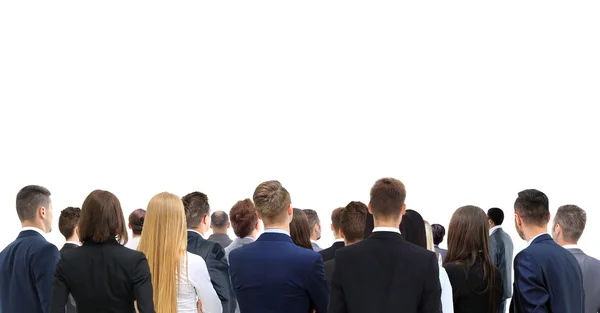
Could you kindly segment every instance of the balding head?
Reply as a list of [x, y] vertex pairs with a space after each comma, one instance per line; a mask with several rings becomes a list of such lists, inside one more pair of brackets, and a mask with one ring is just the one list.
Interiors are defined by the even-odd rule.
[[211, 226], [209, 226], [213, 229], [213, 233], [226, 233], [228, 228], [230, 227], [229, 217], [228, 216], [226, 212], [222, 211], [215, 211], [211, 216]]

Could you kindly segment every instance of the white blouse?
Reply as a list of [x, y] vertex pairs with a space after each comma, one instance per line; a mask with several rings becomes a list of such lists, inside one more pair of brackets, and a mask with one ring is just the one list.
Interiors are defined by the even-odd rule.
[[442, 313], [454, 313], [453, 300], [453, 292], [451, 284], [447, 273], [444, 267], [440, 266], [439, 269], [439, 277], [441, 288], [441, 295]]
[[197, 301], [200, 300], [202, 304], [202, 313], [222, 313], [222, 304], [211, 282], [205, 261], [201, 256], [186, 252], [187, 258], [187, 269], [186, 266], [186, 259], [182, 257], [181, 271], [181, 275], [179, 283], [179, 290], [177, 300], [177, 305], [178, 313], [197, 313]]

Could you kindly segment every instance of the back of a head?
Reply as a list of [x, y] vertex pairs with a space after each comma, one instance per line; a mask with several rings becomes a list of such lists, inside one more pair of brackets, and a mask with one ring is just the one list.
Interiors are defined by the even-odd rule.
[[66, 240], [68, 240], [74, 235], [75, 229], [79, 221], [81, 209], [74, 207], [67, 207], [66, 209], [62, 210], [58, 222], [59, 230]]
[[288, 221], [287, 210], [291, 203], [291, 198], [289, 192], [277, 181], [266, 181], [257, 186], [253, 195], [253, 200], [258, 213], [260, 217], [263, 221], [266, 227], [272, 224], [285, 223]]
[[413, 210], [407, 210], [403, 217], [399, 228], [404, 239], [411, 243], [421, 247], [427, 249], [426, 233], [424, 221], [421, 215], [417, 212]]
[[587, 219], [586, 212], [581, 208], [575, 205], [564, 205], [559, 208], [554, 218], [553, 236], [557, 230], [557, 226], [560, 226], [560, 235], [565, 242], [575, 244], [577, 243], [582, 235], [585, 228]]
[[36, 218], [38, 210], [41, 206], [47, 209], [50, 209], [51, 200], [50, 198], [51, 194], [49, 190], [41, 186], [34, 185], [30, 185], [22, 188], [18, 193], [16, 199], [16, 208], [19, 219], [21, 222], [28, 221], [34, 221]]
[[547, 196], [543, 192], [533, 189], [530, 189], [519, 192], [518, 197], [515, 201], [514, 207], [515, 211], [526, 224], [541, 227], [545, 227], [548, 223], [550, 214], [549, 209], [549, 201]]
[[128, 237], [126, 225], [120, 203], [117, 197], [109, 191], [100, 190], [96, 190], [89, 194], [82, 205], [78, 229], [81, 242], [86, 243], [86, 242], [101, 243], [115, 238], [124, 245], [127, 241]]
[[363, 239], [364, 237], [364, 230], [367, 217], [368, 213], [368, 208], [364, 203], [357, 201], [351, 201], [346, 207], [342, 208], [339, 214], [340, 224], [340, 228], [344, 236], [344, 240], [349, 243], [354, 243]]
[[246, 200], [239, 201], [231, 208], [230, 213], [230, 217], [233, 230], [237, 237], [242, 238], [246, 237], [251, 235], [255, 228], [256, 223], [258, 222], [258, 218], [256, 214], [256, 209], [254, 203], [249, 199], [244, 199]]
[[129, 225], [131, 226], [132, 232], [135, 235], [141, 235], [144, 223], [146, 211], [145, 210], [140, 208], [135, 210], [130, 214], [128, 219], [129, 221]]
[[319, 224], [320, 226], [320, 220], [316, 211], [311, 209], [304, 209], [301, 211], [303, 211], [308, 219], [309, 226], [312, 230], [312, 227], [314, 227], [314, 225]]
[[340, 207], [333, 210], [331, 215], [331, 219], [334, 233], [337, 234], [339, 234], [340, 226], [340, 213], [343, 208], [344, 210], [344, 207]]
[[434, 245], [439, 245], [443, 240], [446, 233], [446, 231], [444, 227], [442, 225], [438, 224], [434, 224], [430, 227], [432, 228], [433, 241]]
[[183, 203], [185, 211], [187, 229], [196, 229], [201, 223], [203, 218], [208, 215], [210, 211], [210, 207], [207, 195], [203, 193], [197, 191], [186, 195], [181, 199]]
[[504, 215], [503, 211], [499, 208], [490, 208], [487, 213], [488, 218], [493, 222], [495, 226], [501, 226], [504, 220]]
[[226, 212], [222, 211], [215, 211], [211, 216], [211, 225], [213, 229], [222, 230], [226, 230], [227, 226], [229, 222], [229, 217]]
[[[177, 282], [179, 281], [182, 258], [187, 247], [186, 218], [183, 204], [180, 198], [173, 194], [164, 192], [154, 196], [148, 203], [145, 219], [144, 233], [139, 243], [138, 250], [144, 253], [147, 259], [150, 270], [154, 292], [153, 297], [157, 312], [177, 312]], [[173, 279], [173, 274], [177, 274], [177, 279]]]
[[384, 178], [377, 181], [371, 189], [370, 194], [370, 206], [375, 220], [396, 220], [400, 219], [406, 196], [406, 190], [404, 184], [399, 180], [392, 178]]
[[293, 218], [290, 224], [290, 235], [294, 243], [298, 246], [312, 250], [312, 244], [310, 240], [310, 231], [309, 222], [307, 216], [302, 210], [295, 208], [293, 210]]

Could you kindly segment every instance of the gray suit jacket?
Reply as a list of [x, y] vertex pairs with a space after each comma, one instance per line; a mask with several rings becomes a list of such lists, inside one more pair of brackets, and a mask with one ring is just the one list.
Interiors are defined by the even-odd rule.
[[[251, 243], [255, 241], [254, 239], [248, 238], [238, 238], [236, 237], [232, 242], [232, 243], [228, 245], [225, 249], [225, 251], [227, 262], [229, 262], [229, 255], [232, 250], [239, 248], [243, 246]], [[239, 303], [236, 307], [235, 313], [240, 313]]]
[[440, 254], [442, 262], [443, 262], [446, 256], [447, 252], [447, 251], [448, 250], [444, 249], [438, 247], [440, 246], [434, 245], [434, 250]]
[[317, 243], [313, 242], [311, 242], [313, 250], [316, 252], [318, 252], [322, 250], [323, 249], [319, 247]]
[[232, 241], [227, 234], [211, 234], [208, 239], [208, 240], [219, 243], [224, 249], [232, 243]]
[[490, 237], [490, 255], [492, 262], [500, 271], [503, 282], [504, 290], [502, 299], [505, 300], [512, 297], [512, 273], [513, 251], [514, 250], [513, 243], [510, 237], [502, 228], [498, 228]]
[[580, 249], [566, 249], [574, 255], [580, 265], [582, 271], [585, 296], [585, 313], [596, 313], [600, 312], [600, 260], [594, 258], [587, 255]]

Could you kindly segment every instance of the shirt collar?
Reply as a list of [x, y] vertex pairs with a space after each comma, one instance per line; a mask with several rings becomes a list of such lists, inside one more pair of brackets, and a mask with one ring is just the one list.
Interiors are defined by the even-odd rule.
[[275, 233], [284, 234], [291, 237], [290, 233], [288, 231], [280, 229], [272, 228], [268, 229], [265, 229], [263, 233]]
[[394, 232], [400, 234], [401, 234], [400, 230], [398, 228], [392, 227], [375, 227], [372, 232]]
[[501, 225], [497, 225], [489, 229], [489, 235], [491, 235], [497, 230], [502, 228], [502, 226]]
[[532, 240], [528, 241], [528, 246], [531, 245], [531, 244], [535, 239], [539, 237], [548, 234], [546, 233], [543, 233], [539, 234], [531, 239]]
[[65, 244], [73, 244], [79, 246], [81, 246], [81, 244], [77, 242], [71, 241], [66, 241]]
[[564, 245], [563, 248], [568, 249], [580, 249], [580, 247], [576, 244], [570, 244], [568, 245]]
[[311, 240], [312, 243], [317, 244], [317, 241], [315, 240]]
[[255, 241], [255, 238], [251, 237], [252, 236], [247, 236], [239, 239], [249, 239], [253, 241]]
[[191, 229], [189, 229], [187, 230], [195, 233], [199, 235], [204, 239], [205, 239], [203, 235], [199, 232], [195, 230]]
[[34, 231], [38, 233], [44, 237], [45, 239], [46, 235], [41, 229], [40, 229], [36, 227], [26, 226], [21, 229], [21, 231]]

